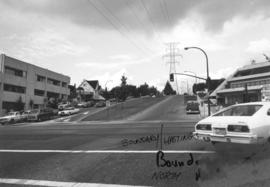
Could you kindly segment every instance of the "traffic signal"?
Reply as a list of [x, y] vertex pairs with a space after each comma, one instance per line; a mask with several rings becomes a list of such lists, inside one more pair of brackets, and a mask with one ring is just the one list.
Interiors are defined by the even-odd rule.
[[173, 82], [174, 80], [174, 74], [172, 72], [170, 75], [170, 81]]

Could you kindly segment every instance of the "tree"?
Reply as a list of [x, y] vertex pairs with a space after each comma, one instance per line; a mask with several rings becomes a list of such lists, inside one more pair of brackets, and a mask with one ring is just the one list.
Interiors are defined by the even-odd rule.
[[[207, 83], [210, 85], [210, 89], [209, 91], [211, 92], [215, 90], [225, 79], [223, 78], [219, 79], [209, 79]], [[193, 92], [195, 95], [197, 91], [205, 91], [203, 90], [207, 89], [207, 84], [205, 83], [200, 83], [196, 84], [193, 84]]]
[[76, 98], [77, 98], [78, 95], [77, 92], [76, 84], [72, 85], [69, 85], [68, 87], [70, 91], [70, 95], [68, 96], [68, 100], [71, 101]]
[[58, 107], [59, 99], [57, 99], [52, 97], [50, 98], [49, 99], [47, 105], [47, 107], [55, 109], [59, 108]]
[[121, 78], [121, 87], [122, 87], [127, 85], [127, 77], [125, 77], [124, 74]]
[[149, 85], [147, 83], [143, 83], [145, 84], [139, 86], [138, 91], [139, 95], [142, 96], [150, 95], [149, 89]]
[[206, 83], [196, 83], [198, 84], [193, 84], [193, 88], [191, 89], [193, 89], [193, 93], [196, 94], [197, 91], [203, 91], [207, 88]]
[[164, 89], [163, 92], [165, 95], [175, 95], [176, 93], [173, 89], [170, 83], [168, 82], [170, 81], [167, 81]]
[[24, 110], [24, 103], [22, 101], [22, 97], [20, 96], [16, 102], [15, 109], [16, 111], [20, 111]]
[[30, 98], [29, 105], [31, 109], [33, 109], [34, 103], [35, 102], [31, 99]]

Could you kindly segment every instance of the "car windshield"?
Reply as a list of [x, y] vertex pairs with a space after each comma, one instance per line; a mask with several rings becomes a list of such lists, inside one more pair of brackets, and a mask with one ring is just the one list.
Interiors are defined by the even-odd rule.
[[14, 112], [10, 112], [6, 115], [11, 116], [17, 114]]
[[29, 113], [34, 114], [39, 112], [40, 111], [36, 109], [37, 110], [33, 110]]
[[73, 110], [75, 108], [72, 107], [68, 107], [70, 108], [66, 108], [65, 110]]
[[212, 116], [251, 116], [255, 114], [262, 106], [263, 105], [237, 105], [239, 106], [234, 106], [224, 111], [222, 111]]

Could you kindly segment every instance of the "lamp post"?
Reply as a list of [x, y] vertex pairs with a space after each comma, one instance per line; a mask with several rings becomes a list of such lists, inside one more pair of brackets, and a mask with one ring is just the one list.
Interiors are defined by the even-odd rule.
[[210, 83], [209, 70], [208, 57], [205, 51], [202, 49], [198, 47], [194, 47], [194, 46], [192, 47], [187, 47], [183, 48], [186, 50], [193, 49], [197, 49], [201, 51], [205, 56], [206, 60], [207, 80], [206, 82], [208, 91], [208, 96], [207, 100], [208, 104], [208, 116], [212, 115], [211, 114], [210, 109], [210, 102], [209, 97], [210, 93], [209, 95], [210, 91]]

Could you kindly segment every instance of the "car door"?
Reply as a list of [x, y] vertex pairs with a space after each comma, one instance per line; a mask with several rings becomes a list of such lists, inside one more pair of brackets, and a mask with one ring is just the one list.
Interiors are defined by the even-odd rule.
[[15, 119], [16, 123], [18, 121], [20, 121], [21, 116], [19, 112], [16, 112], [15, 115]]

